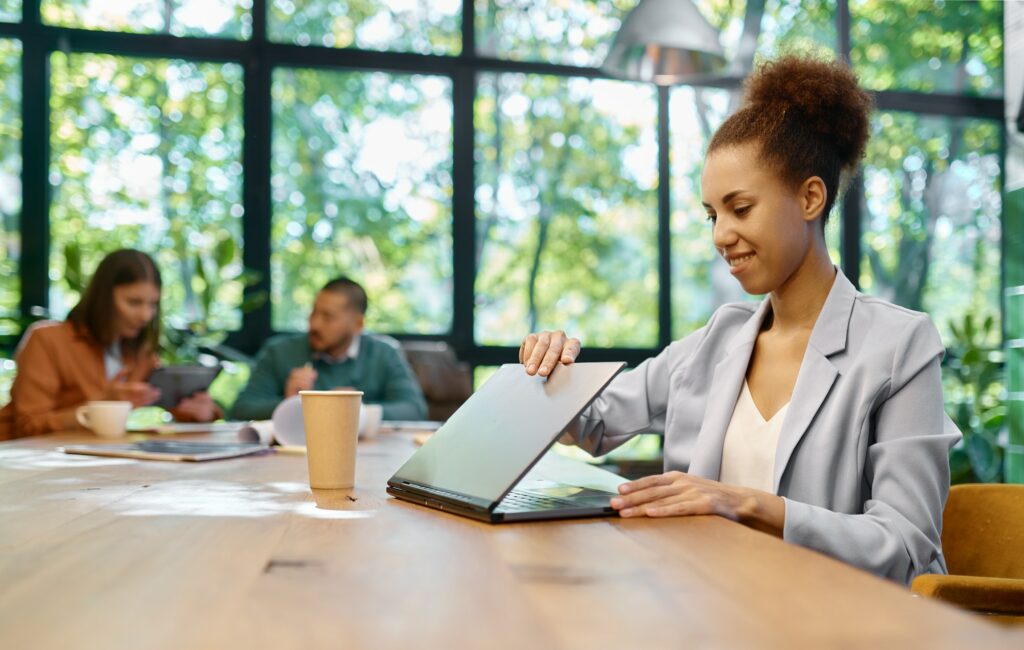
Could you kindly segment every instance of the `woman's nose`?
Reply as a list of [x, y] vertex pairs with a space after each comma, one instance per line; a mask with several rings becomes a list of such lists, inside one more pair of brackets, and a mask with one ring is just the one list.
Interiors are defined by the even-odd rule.
[[736, 233], [731, 220], [726, 217], [719, 216], [717, 219], [713, 228], [713, 241], [715, 248], [721, 251], [727, 249], [738, 241], [738, 237]]

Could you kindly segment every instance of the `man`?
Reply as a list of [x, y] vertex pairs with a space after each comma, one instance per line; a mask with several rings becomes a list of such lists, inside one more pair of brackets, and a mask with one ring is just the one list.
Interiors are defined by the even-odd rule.
[[419, 385], [401, 352], [383, 339], [362, 333], [368, 300], [364, 288], [344, 276], [329, 282], [318, 292], [310, 318], [308, 334], [281, 335], [268, 341], [261, 350], [249, 381], [232, 408], [231, 417], [238, 420], [268, 419], [277, 405], [284, 399], [295, 395], [301, 390], [325, 390], [348, 388], [364, 391], [363, 403], [381, 404], [384, 420], [417, 420], [426, 418], [426, 404]]

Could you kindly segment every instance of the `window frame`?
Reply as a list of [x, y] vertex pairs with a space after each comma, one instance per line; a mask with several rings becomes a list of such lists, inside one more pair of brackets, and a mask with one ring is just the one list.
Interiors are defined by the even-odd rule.
[[[185, 59], [195, 61], [240, 63], [244, 69], [243, 127], [245, 134], [242, 146], [243, 186], [242, 260], [246, 267], [261, 273], [262, 280], [246, 289], [247, 296], [266, 291], [269, 296], [272, 205], [270, 190], [272, 109], [271, 102], [272, 71], [279, 66], [443, 75], [452, 79], [453, 153], [452, 243], [453, 307], [451, 331], [441, 336], [388, 332], [400, 338], [449, 341], [459, 357], [473, 365], [493, 365], [516, 360], [517, 347], [478, 345], [474, 339], [475, 219], [474, 108], [477, 74], [508, 72], [607, 79], [599, 68], [500, 59], [477, 55], [475, 44], [475, 0], [462, 0], [461, 51], [458, 55], [435, 55], [284, 44], [267, 39], [267, 0], [252, 0], [252, 36], [248, 40], [107, 32], [51, 26], [41, 23], [40, 0], [24, 0], [21, 23], [0, 23], [0, 38], [15, 38], [22, 42], [22, 211], [20, 221], [22, 251], [39, 251], [44, 254], [20, 256], [21, 314], [26, 317], [45, 314], [48, 306], [49, 265], [50, 143], [49, 120], [50, 54], [59, 51]], [[658, 342], [654, 348], [587, 348], [586, 360], [623, 360], [634, 365], [660, 351], [672, 341], [671, 233], [669, 88], [657, 87], [658, 188], [657, 201]], [[877, 109], [936, 115], [990, 119], [1004, 123], [1004, 98], [898, 91], [874, 91]], [[840, 203], [842, 269], [855, 284], [859, 281], [861, 253], [861, 179], [858, 175]], [[242, 328], [229, 334], [227, 344], [252, 353], [272, 334], [270, 301], [243, 315]], [[851, 21], [848, 0], [838, 0], [836, 11], [837, 54], [849, 62]], [[1000, 285], [1005, 288], [1005, 236], [1002, 242]], [[721, 80], [700, 85], [734, 89], [738, 83]], [[0, 342], [8, 352], [16, 345], [16, 336]], [[999, 149], [1005, 159], [1005, 126]]]

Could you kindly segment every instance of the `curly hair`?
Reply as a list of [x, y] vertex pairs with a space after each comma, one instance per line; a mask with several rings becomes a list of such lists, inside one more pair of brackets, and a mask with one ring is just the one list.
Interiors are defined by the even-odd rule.
[[711, 139], [708, 154], [720, 148], [754, 142], [760, 145], [760, 159], [775, 170], [782, 180], [796, 187], [812, 176], [820, 177], [828, 190], [822, 221], [826, 221], [840, 190], [845, 188], [864, 154], [869, 135], [869, 115], [873, 107], [873, 97], [859, 87], [857, 78], [847, 65], [838, 61], [827, 61], [795, 55], [787, 55], [763, 64], [746, 80], [742, 107], [724, 122]]

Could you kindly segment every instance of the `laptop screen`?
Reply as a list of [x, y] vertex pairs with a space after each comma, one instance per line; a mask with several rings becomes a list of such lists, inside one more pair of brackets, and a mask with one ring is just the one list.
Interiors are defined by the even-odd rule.
[[549, 378], [527, 375], [521, 364], [504, 364], [412, 457], [392, 478], [459, 493], [493, 503], [501, 498], [610, 381], [624, 364], [617, 362], [602, 363], [578, 363], [567, 366], [558, 366]]

